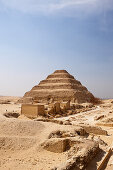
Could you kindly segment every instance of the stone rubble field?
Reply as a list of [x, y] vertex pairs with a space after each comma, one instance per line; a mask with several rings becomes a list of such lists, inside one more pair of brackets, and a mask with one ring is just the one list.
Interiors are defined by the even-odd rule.
[[[36, 119], [30, 119], [23, 115], [21, 115], [21, 105], [16, 102], [19, 98], [11, 97], [0, 97], [1, 104], [0, 105], [0, 170], [50, 170], [61, 170], [70, 169], [77, 170], [79, 169], [94, 170], [98, 169], [101, 164], [104, 157], [108, 151], [111, 146], [112, 149], [113, 141], [113, 100], [103, 100], [101, 104], [94, 105], [93, 108], [89, 106], [87, 110], [80, 107], [78, 109], [74, 108], [76, 112], [71, 115], [68, 114], [64, 116], [56, 117], [49, 119], [50, 118], [39, 117]], [[112, 152], [109, 158], [105, 161], [104, 169], [109, 170], [113, 169], [113, 157]]]

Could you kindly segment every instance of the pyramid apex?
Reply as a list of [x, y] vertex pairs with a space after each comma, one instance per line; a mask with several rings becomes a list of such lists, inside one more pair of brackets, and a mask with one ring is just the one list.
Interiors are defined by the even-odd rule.
[[69, 73], [65, 70], [57, 70], [53, 73]]

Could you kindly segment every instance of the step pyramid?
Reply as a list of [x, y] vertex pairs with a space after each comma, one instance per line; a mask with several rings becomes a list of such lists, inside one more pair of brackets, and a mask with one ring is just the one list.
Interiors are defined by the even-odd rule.
[[21, 100], [22, 103], [28, 103], [36, 101], [39, 102], [59, 101], [69, 101], [69, 100], [76, 103], [82, 103], [91, 102], [95, 99], [93, 95], [88, 91], [86, 87], [85, 87], [77, 80], [65, 70], [56, 70], [53, 74], [49, 75], [46, 79], [41, 81], [38, 85], [34, 86], [29, 92], [25, 93], [24, 97]]

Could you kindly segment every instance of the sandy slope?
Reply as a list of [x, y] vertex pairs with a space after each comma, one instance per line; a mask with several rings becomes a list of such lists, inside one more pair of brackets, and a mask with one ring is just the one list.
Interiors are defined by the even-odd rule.
[[0, 122], [0, 169], [6, 169], [10, 168], [11, 170], [16, 169], [20, 170], [21, 169], [25, 170], [34, 169], [32, 170], [39, 169], [44, 169], [45, 165], [47, 170], [53, 167], [56, 163], [56, 165], [60, 163], [66, 159], [64, 154], [57, 154], [43, 150], [44, 149], [40, 148], [40, 144], [45, 141], [52, 130], [57, 128], [57, 124], [55, 128], [55, 126], [53, 123], [35, 122], [31, 120], [27, 120], [9, 119], [7, 120], [3, 119]]
[[[12, 99], [11, 104], [0, 104], [0, 170], [43, 170], [47, 169], [48, 170], [59, 164], [66, 161], [67, 157], [65, 152], [63, 153], [55, 153], [44, 150], [40, 146], [40, 144], [46, 140], [51, 132], [57, 129], [62, 128], [62, 125], [60, 125], [48, 122], [39, 122], [31, 120], [23, 116], [19, 117], [18, 119], [14, 118], [6, 118], [3, 114], [7, 112], [16, 112], [20, 113], [20, 106], [19, 104], [15, 104], [13, 103], [17, 101], [14, 99]], [[61, 120], [70, 120], [73, 125], [91, 125], [96, 126], [97, 123], [102, 123], [102, 120], [107, 119], [105, 118], [113, 117], [113, 103], [110, 102], [113, 100], [105, 100], [104, 103], [99, 106], [98, 106], [93, 110], [81, 113], [63, 118], [58, 118]], [[108, 136], [105, 136], [101, 135], [100, 138], [102, 139], [110, 146], [112, 145], [113, 137], [113, 127], [110, 127], [99, 125], [100, 126], [104, 129], [108, 131]], [[99, 164], [101, 160], [101, 159], [97, 157], [89, 165], [87, 169], [90, 170], [92, 166], [93, 166], [95, 170], [95, 164]], [[106, 167], [107, 170], [111, 170], [113, 166], [113, 155], [108, 162], [107, 166]], [[102, 116], [100, 115], [104, 115], [104, 118], [99, 120], [95, 120], [95, 117]], [[74, 126], [65, 126], [68, 127], [66, 128], [72, 130], [70, 129]], [[7, 99], [6, 97], [5, 100]]]

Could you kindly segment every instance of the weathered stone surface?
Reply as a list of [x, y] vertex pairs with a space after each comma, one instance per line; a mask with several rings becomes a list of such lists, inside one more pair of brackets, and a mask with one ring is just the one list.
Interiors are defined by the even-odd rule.
[[99, 148], [99, 144], [97, 142], [93, 142], [92, 140], [92, 142], [87, 140], [88, 141], [85, 141], [78, 146], [78, 144], [74, 143], [76, 144], [72, 147], [71, 148], [68, 152], [69, 156], [69, 158], [66, 162], [61, 164], [61, 165], [58, 166], [53, 168], [53, 170], [72, 170], [77, 169], [75, 170], [85, 169], [85, 168], [90, 161], [91, 161], [93, 157], [95, 157], [97, 153], [98, 153], [100, 149]]
[[104, 115], [99, 115], [101, 116], [97, 116], [93, 119], [95, 120], [99, 120], [104, 118], [106, 116]]
[[70, 108], [70, 101], [66, 101], [68, 102], [64, 102], [60, 103], [61, 108], [65, 111], [65, 110], [69, 110]]
[[39, 116], [44, 116], [45, 112], [44, 107], [44, 105], [36, 104], [37, 105], [29, 104], [22, 104], [21, 109], [21, 114], [23, 114], [28, 117], [31, 118], [35, 118]]
[[63, 138], [70, 137], [74, 137], [79, 136], [77, 137], [82, 136], [86, 135], [86, 132], [83, 128], [79, 127], [74, 128], [70, 130], [67, 130], [66, 127], [65, 125], [63, 129], [60, 129], [56, 131], [51, 132], [48, 137], [49, 139], [52, 138]]
[[63, 124], [66, 125], [72, 125], [70, 121], [68, 119], [66, 122], [65, 120]]
[[3, 114], [5, 115], [3, 116], [6, 116], [8, 118], [17, 118], [21, 115], [19, 113], [13, 112], [7, 112]]
[[41, 146], [46, 150], [57, 153], [61, 153], [64, 152], [70, 148], [69, 144], [69, 140], [64, 138], [52, 138], [44, 142]]
[[46, 80], [41, 81], [39, 84], [32, 88], [29, 92], [25, 93], [24, 97], [20, 100], [19, 101], [19, 102], [23, 103], [36, 102], [34, 101], [45, 102], [50, 102], [51, 104], [51, 101], [73, 101], [79, 103], [91, 102], [95, 101], [95, 97], [88, 91], [86, 87], [85, 87], [77, 80], [65, 70], [57, 70], [52, 74], [47, 77]]
[[101, 127], [93, 126], [82, 126], [87, 133], [91, 133], [99, 135], [107, 135], [107, 131], [102, 129]]
[[55, 103], [51, 103], [49, 106], [49, 108], [50, 108], [48, 113], [59, 113], [61, 111], [60, 104], [59, 102], [53, 102]]

